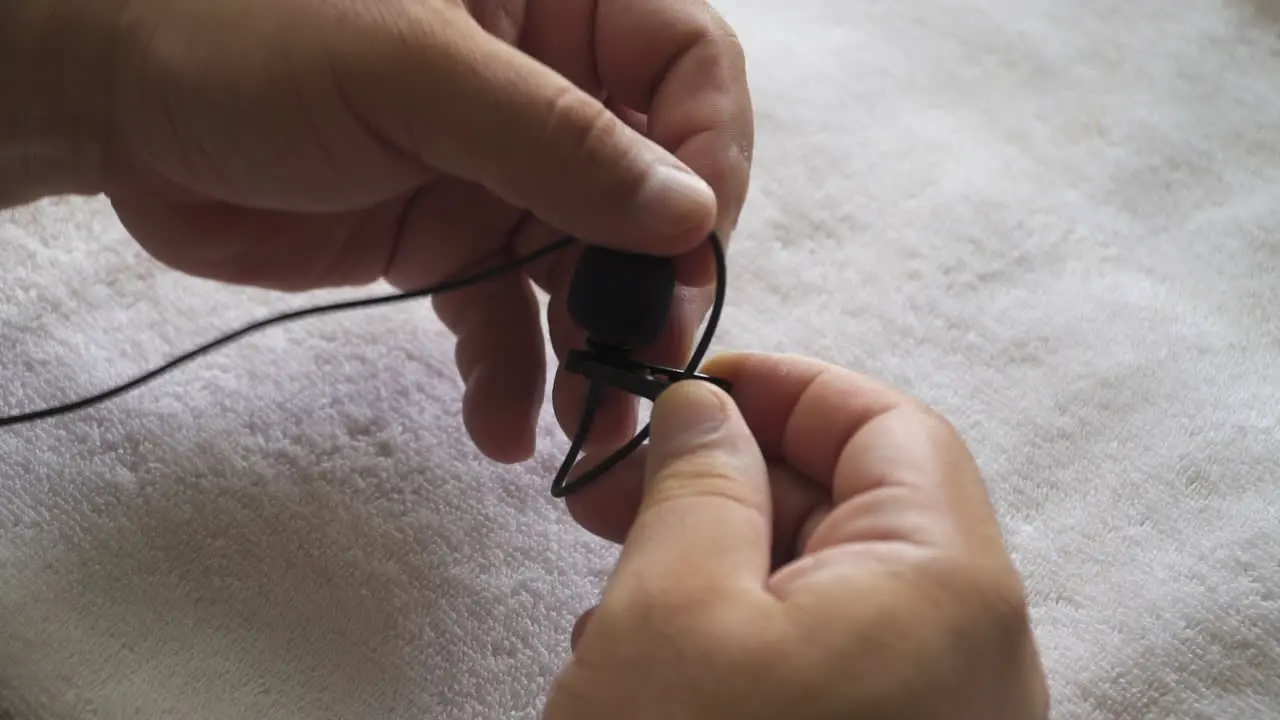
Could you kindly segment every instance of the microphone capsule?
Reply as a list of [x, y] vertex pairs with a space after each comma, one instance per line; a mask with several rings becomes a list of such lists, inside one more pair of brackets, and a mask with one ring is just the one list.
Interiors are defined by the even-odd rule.
[[631, 253], [588, 245], [582, 253], [571, 282], [567, 303], [570, 316], [577, 325], [587, 332], [589, 339], [597, 344], [626, 349], [642, 347], [656, 341], [666, 328], [676, 286], [675, 262], [672, 258]]

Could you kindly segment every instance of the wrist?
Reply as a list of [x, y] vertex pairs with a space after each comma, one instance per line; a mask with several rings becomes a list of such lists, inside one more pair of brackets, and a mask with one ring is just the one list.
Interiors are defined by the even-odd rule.
[[110, 24], [101, 21], [110, 3], [78, 0], [9, 0], [0, 3], [0, 207], [34, 201], [55, 194], [92, 194], [99, 191], [106, 133], [112, 50]]

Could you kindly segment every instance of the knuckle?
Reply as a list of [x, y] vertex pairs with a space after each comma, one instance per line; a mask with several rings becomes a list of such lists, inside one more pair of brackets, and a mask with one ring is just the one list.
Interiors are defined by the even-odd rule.
[[683, 666], [700, 666], [727, 677], [741, 677], [750, 673], [751, 668], [769, 667], [787, 652], [787, 645], [768, 606], [728, 595], [724, 591], [703, 587], [697, 578], [663, 577], [629, 585], [625, 593], [601, 604], [591, 622], [596, 623], [603, 619], [628, 635], [646, 637], [645, 644]]
[[932, 560], [932, 573], [951, 596], [959, 601], [956, 606], [962, 611], [956, 616], [956, 621], [971, 629], [977, 629], [996, 652], [1020, 649], [1031, 633], [1031, 617], [1024, 587], [1010, 563], [1001, 558], [964, 558], [952, 556]]
[[958, 431], [949, 418], [936, 409], [917, 401], [916, 405], [917, 411], [923, 423], [933, 431], [942, 435], [958, 435]]
[[705, 589], [696, 586], [697, 578], [668, 576], [663, 578], [654, 578], [635, 587], [629, 595], [636, 613], [644, 626], [652, 628], [663, 627], [685, 634], [690, 631], [695, 631], [703, 625], [706, 620], [716, 615], [718, 602]]
[[470, 0], [470, 11], [482, 28], [506, 42], [514, 44], [519, 41], [528, 9], [528, 3], [523, 0]]
[[729, 23], [713, 9], [709, 8], [707, 25], [703, 31], [700, 40], [705, 43], [712, 51], [714, 55], [733, 75], [745, 78], [746, 60], [745, 48], [739, 35]]
[[608, 183], [609, 177], [601, 172], [605, 164], [600, 162], [600, 158], [616, 158], [619, 153], [625, 153], [627, 148], [621, 122], [605, 105], [568, 82], [550, 98], [543, 135], [546, 144], [558, 150], [556, 157], [562, 158], [563, 169], [571, 173], [584, 174], [591, 180]]
[[716, 9], [713, 3], [704, 1], [700, 3], [702, 10], [701, 22], [698, 27], [704, 35], [716, 37], [737, 38], [732, 27], [724, 17], [722, 13]]
[[735, 470], [736, 464], [718, 453], [705, 453], [686, 457], [675, 461], [658, 471], [650, 482], [645, 501], [646, 509], [650, 511], [668, 504], [699, 500], [716, 501], [738, 505], [753, 512], [763, 512], [756, 499], [756, 494], [751, 492]]
[[745, 67], [746, 61], [745, 49], [740, 37], [734, 29], [721, 19], [715, 31], [714, 36], [723, 56], [735, 67]]
[[1010, 572], [991, 577], [979, 587], [994, 636], [1010, 646], [1016, 645], [1030, 635], [1031, 625], [1030, 612], [1024, 589], [1014, 574]]
[[940, 570], [947, 583], [937, 588], [950, 598], [956, 611], [950, 615], [951, 634], [964, 648], [964, 652], [984, 658], [982, 675], [970, 676], [979, 683], [992, 683], [989, 697], [1000, 697], [1006, 710], [1001, 716], [1008, 716], [1012, 708], [1025, 715], [1029, 708], [1035, 716], [1043, 717], [1048, 708], [1048, 685], [1039, 659], [1029, 606], [1024, 588], [1012, 563], [996, 558], [953, 558]]
[[959, 430], [951, 420], [941, 412], [919, 400], [911, 398], [904, 409], [910, 414], [923, 437], [931, 443], [943, 447], [965, 447], [965, 443]]
[[591, 630], [599, 637], [608, 637], [615, 648], [624, 653], [662, 656], [668, 664], [684, 666], [701, 659], [710, 643], [705, 634], [706, 622], [717, 614], [713, 603], [701, 592], [670, 586], [682, 579], [662, 578], [630, 579], [625, 585], [616, 587], [596, 608], [591, 619]]
[[463, 383], [467, 383], [471, 380], [473, 375], [491, 355], [490, 349], [482, 333], [469, 332], [458, 335], [455, 342], [454, 355], [455, 366]]

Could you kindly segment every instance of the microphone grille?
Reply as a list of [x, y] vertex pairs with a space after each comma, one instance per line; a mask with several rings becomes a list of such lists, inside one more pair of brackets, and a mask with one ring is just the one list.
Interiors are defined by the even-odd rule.
[[572, 279], [567, 300], [569, 313], [574, 322], [585, 331], [591, 340], [610, 346], [625, 348], [642, 347], [658, 339], [666, 327], [676, 285], [675, 263], [672, 258], [631, 253], [588, 245], [583, 251]]

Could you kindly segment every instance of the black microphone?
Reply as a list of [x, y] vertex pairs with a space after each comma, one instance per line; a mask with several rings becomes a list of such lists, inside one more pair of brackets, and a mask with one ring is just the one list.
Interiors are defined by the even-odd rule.
[[666, 328], [676, 285], [675, 263], [672, 258], [626, 252], [590, 245], [584, 249], [572, 279], [567, 300], [569, 314], [573, 321], [585, 331], [591, 344], [621, 351], [641, 348], [657, 340]]
[[593, 388], [609, 387], [651, 400], [680, 378], [697, 377], [725, 386], [724, 382], [687, 371], [642, 363], [632, 357], [632, 353], [658, 340], [667, 328], [676, 286], [675, 262], [673, 258], [638, 254], [587, 245], [583, 252], [571, 281], [567, 302], [570, 318], [587, 333], [586, 348], [570, 350], [565, 360], [565, 370], [590, 379]]
[[667, 330], [676, 287], [675, 259], [632, 253], [588, 245], [584, 248], [570, 284], [566, 307], [573, 322], [587, 333], [585, 347], [568, 350], [563, 369], [586, 379], [588, 384], [579, 424], [552, 486], [551, 495], [560, 499], [598, 479], [645, 442], [650, 431], [647, 425], [626, 444], [569, 483], [568, 477], [583, 449], [595, 415], [607, 389], [618, 390], [652, 401], [673, 384], [690, 378], [710, 382], [729, 392], [733, 388], [728, 381], [696, 372], [714, 334], [724, 302], [726, 272], [723, 248], [714, 232], [708, 237], [716, 260], [717, 282], [715, 299], [703, 335], [684, 370], [647, 364], [632, 357], [632, 353], [654, 343]]

